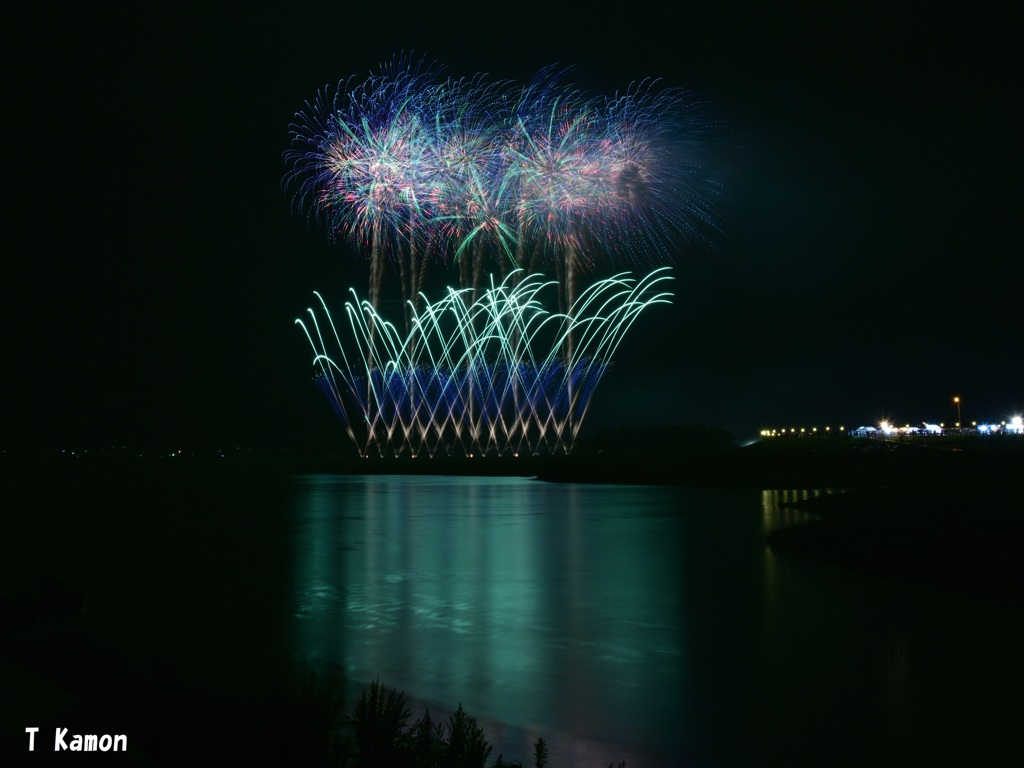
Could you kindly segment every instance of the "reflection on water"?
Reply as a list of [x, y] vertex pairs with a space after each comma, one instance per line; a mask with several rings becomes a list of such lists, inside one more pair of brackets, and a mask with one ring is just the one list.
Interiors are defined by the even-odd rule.
[[[763, 542], [765, 531], [804, 519], [786, 504], [809, 496], [807, 491], [717, 491], [548, 484], [519, 479], [307, 476], [296, 481], [291, 545], [295, 554], [293, 645], [297, 656], [340, 666], [348, 678], [361, 684], [377, 678], [433, 709], [462, 705], [484, 725], [498, 755], [530, 763], [533, 740], [542, 735], [551, 747], [551, 766], [598, 768], [625, 759], [628, 766], [907, 764], [950, 753], [984, 717], [990, 741], [1004, 732], [990, 726], [1004, 701], [987, 701], [982, 690], [1024, 683], [1014, 650], [1024, 638], [1024, 621], [998, 606], [977, 606], [872, 581], [834, 569], [774, 556]], [[948, 623], [955, 620], [973, 627], [948, 644]], [[964, 653], [973, 673], [964, 676]]]
[[911, 678], [909, 670], [909, 650], [907, 638], [899, 634], [892, 637], [887, 645], [884, 656], [886, 688], [886, 701], [889, 720], [895, 727], [903, 727], [910, 708], [911, 686]]
[[831, 495], [838, 492], [831, 489], [800, 490], [796, 489], [786, 490], [770, 489], [761, 492], [761, 501], [763, 516], [762, 533], [766, 535], [774, 530], [806, 522], [811, 519], [811, 515], [793, 504], [826, 495]]
[[[595, 742], [619, 732], [624, 719], [650, 705], [649, 697], [674, 702], [682, 685], [684, 642], [681, 586], [677, 568], [677, 505], [672, 491], [546, 485], [517, 479], [306, 477], [296, 524], [296, 645], [306, 657], [341, 664], [349, 677], [360, 682], [376, 678], [421, 698], [465, 705], [472, 714], [529, 728], [538, 725]], [[676, 725], [671, 712], [661, 709], [629, 733], [639, 745], [655, 744]], [[607, 762], [611, 757], [604, 748], [596, 757]]]

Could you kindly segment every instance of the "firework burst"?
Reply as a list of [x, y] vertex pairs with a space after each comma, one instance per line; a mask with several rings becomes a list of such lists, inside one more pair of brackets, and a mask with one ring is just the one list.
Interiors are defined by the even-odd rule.
[[292, 125], [292, 149], [285, 155], [289, 168], [284, 184], [294, 190], [293, 201], [311, 216], [326, 223], [332, 238], [349, 240], [369, 256], [370, 265], [370, 300], [378, 307], [386, 258], [401, 266], [407, 265], [421, 224], [430, 219], [423, 206], [430, 197], [434, 182], [430, 165], [433, 149], [432, 117], [435, 111], [437, 67], [399, 57], [379, 73], [360, 83], [345, 82], [332, 92], [325, 88]]
[[562, 309], [572, 305], [575, 292], [568, 285], [580, 271], [593, 272], [597, 256], [643, 269], [673, 260], [673, 248], [680, 242], [711, 243], [706, 234], [716, 226], [711, 201], [718, 192], [717, 178], [702, 160], [713, 125], [689, 94], [648, 79], [613, 97], [598, 99], [569, 84], [566, 71], [548, 67], [520, 90], [507, 82], [490, 83], [484, 76], [440, 81], [439, 67], [400, 58], [360, 83], [346, 82], [320, 96], [295, 118], [285, 183], [299, 209], [327, 224], [332, 237], [348, 239], [371, 263], [370, 299], [376, 308], [386, 260], [403, 275], [403, 300], [418, 296], [427, 262], [452, 260], [460, 266], [460, 284], [480, 288], [487, 266], [505, 272], [510, 264], [530, 272], [550, 267], [563, 287]]

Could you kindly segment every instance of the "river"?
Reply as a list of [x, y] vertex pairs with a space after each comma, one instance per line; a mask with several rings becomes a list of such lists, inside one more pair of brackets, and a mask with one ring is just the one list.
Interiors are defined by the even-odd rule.
[[546, 484], [524, 479], [323, 475], [298, 478], [294, 485], [292, 652], [316, 663], [335, 664], [353, 681], [381, 680], [437, 714], [460, 703], [484, 724], [497, 753], [529, 763], [533, 739], [546, 738], [553, 766], [662, 766], [923, 764], [961, 752], [972, 757], [1010, 744], [1024, 681], [1018, 656], [1024, 636], [1024, 620], [1010, 607], [936, 594], [774, 555], [762, 539], [768, 529], [801, 521], [786, 505], [814, 491], [697, 490], [656, 487]]

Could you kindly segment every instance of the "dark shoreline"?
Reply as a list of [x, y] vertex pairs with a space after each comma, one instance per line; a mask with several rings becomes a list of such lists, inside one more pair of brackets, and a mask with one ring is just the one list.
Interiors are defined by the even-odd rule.
[[16, 477], [56, 471], [153, 470], [161, 472], [182, 469], [230, 473], [250, 471], [264, 476], [301, 474], [503, 476], [527, 477], [552, 482], [776, 489], [930, 487], [997, 487], [1007, 489], [1024, 487], [1024, 439], [997, 447], [941, 447], [868, 441], [834, 443], [810, 440], [780, 444], [759, 443], [747, 447], [713, 451], [695, 450], [616, 452], [579, 451], [567, 456], [403, 457], [361, 457], [351, 453], [306, 453], [265, 450], [171, 452], [91, 451], [12, 455], [6, 452], [0, 460], [0, 469]]

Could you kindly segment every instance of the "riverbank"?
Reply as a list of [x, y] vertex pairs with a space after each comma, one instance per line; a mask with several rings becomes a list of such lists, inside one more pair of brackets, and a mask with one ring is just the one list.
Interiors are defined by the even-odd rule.
[[537, 470], [537, 478], [555, 482], [608, 482], [684, 486], [743, 487], [774, 489], [843, 487], [933, 486], [1009, 485], [1016, 482], [1024, 466], [1024, 451], [952, 451], [906, 448], [837, 452], [809, 449], [776, 452], [751, 446], [717, 453], [683, 452], [663, 455], [611, 454], [566, 457], [564, 461], [552, 461]]
[[[583, 445], [571, 455], [465, 456], [359, 456], [353, 453], [314, 453], [261, 449], [222, 451], [105, 451], [101, 450], [14, 455], [4, 454], [0, 467], [16, 476], [61, 472], [145, 469], [163, 473], [181, 470], [219, 475], [250, 472], [262, 476], [305, 474], [516, 476], [556, 482], [705, 487], [745, 487], [763, 489], [883, 487], [1020, 487], [1024, 468], [1024, 438], [953, 441], [945, 438], [907, 442], [844, 438], [811, 438], [786, 440], [767, 440], [743, 447], [655, 444], [631, 450]], [[622, 447], [632, 444], [624, 438]]]

